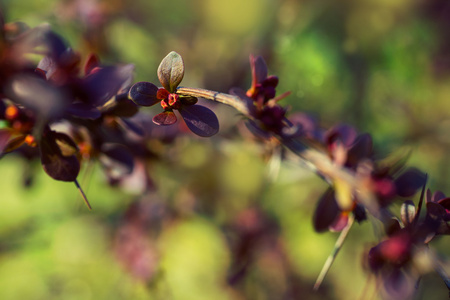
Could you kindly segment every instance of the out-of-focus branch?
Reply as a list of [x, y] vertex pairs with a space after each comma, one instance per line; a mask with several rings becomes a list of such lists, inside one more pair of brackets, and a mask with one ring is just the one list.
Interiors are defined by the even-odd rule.
[[[286, 137], [276, 136], [283, 145], [304, 160], [306, 164], [315, 172], [326, 179], [333, 181], [337, 179], [346, 183], [358, 198], [358, 200], [367, 208], [369, 212], [377, 218], [383, 217], [379, 212], [379, 208], [374, 195], [369, 185], [364, 182], [364, 178], [361, 178], [351, 171], [339, 165], [335, 164], [328, 154], [308, 145], [308, 143], [297, 137]], [[195, 97], [199, 97], [216, 102], [222, 103], [231, 106], [248, 118], [253, 119], [248, 106], [245, 102], [238, 97], [233, 95], [197, 88], [179, 87], [176, 94]]]
[[178, 94], [186, 96], [199, 97], [209, 100], [225, 104], [230, 106], [234, 108], [244, 115], [250, 118], [250, 113], [248, 108], [246, 105], [239, 97], [228, 94], [218, 92], [204, 89], [184, 87], [180, 87], [176, 89]]

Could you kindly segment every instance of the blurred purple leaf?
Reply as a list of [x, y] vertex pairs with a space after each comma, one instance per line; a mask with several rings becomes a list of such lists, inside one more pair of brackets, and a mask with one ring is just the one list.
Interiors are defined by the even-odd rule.
[[450, 235], [450, 214], [448, 209], [437, 203], [431, 202], [426, 203], [427, 213], [427, 218], [428, 224], [432, 224], [434, 226], [436, 234], [441, 234]]
[[313, 117], [305, 113], [298, 112], [293, 114], [289, 116], [289, 121], [293, 126], [297, 126], [299, 128], [298, 133], [298, 134], [306, 137], [312, 139], [320, 139], [320, 132], [318, 129], [317, 120]]
[[85, 77], [81, 85], [81, 87], [87, 100], [91, 105], [100, 106], [104, 104], [119, 92], [119, 91], [130, 78], [134, 69], [134, 65], [126, 65], [118, 67], [114, 66], [103, 67]]
[[323, 232], [327, 230], [335, 221], [340, 215], [341, 211], [335, 198], [335, 194], [333, 189], [329, 188], [322, 196], [318, 202], [313, 218], [313, 222], [314, 228], [317, 232]]
[[54, 31], [48, 30], [50, 31], [45, 32], [44, 36], [45, 44], [48, 46], [49, 56], [57, 60], [60, 59], [61, 56], [67, 49], [68, 48], [64, 40], [60, 36], [53, 32]]
[[255, 83], [261, 83], [266, 79], [268, 75], [268, 71], [267, 66], [264, 59], [260, 56], [254, 57], [252, 54], [250, 57], [251, 66]]
[[121, 118], [117, 120], [119, 124], [126, 129], [131, 131], [139, 136], [144, 136], [145, 134], [145, 132], [143, 128], [139, 125], [132, 121], [132, 120], [124, 118]]
[[330, 231], [338, 232], [343, 230], [349, 223], [349, 218], [348, 214], [343, 214], [341, 213], [334, 221], [329, 227]]
[[41, 162], [46, 173], [55, 180], [66, 181], [75, 181], [80, 170], [80, 164], [75, 154], [69, 154], [73, 152], [69, 149], [76, 149], [76, 145], [70, 138], [70, 137], [62, 133], [58, 133], [51, 131], [47, 131], [42, 137], [39, 146], [41, 157]]
[[139, 110], [138, 106], [132, 101], [128, 98], [116, 97], [114, 100], [102, 107], [102, 113], [119, 117], [131, 117], [136, 114]]
[[403, 272], [399, 269], [392, 269], [388, 274], [383, 277], [384, 288], [388, 295], [387, 299], [397, 299], [401, 300], [412, 299], [415, 289], [415, 283], [414, 279]]
[[357, 137], [355, 141], [348, 150], [347, 155], [347, 160], [346, 164], [351, 167], [356, 167], [359, 162], [363, 159], [371, 157], [373, 149], [373, 145], [372, 138], [368, 133], [361, 135]]
[[399, 220], [395, 218], [390, 218], [392, 219], [389, 219], [383, 223], [385, 231], [388, 236], [391, 236], [396, 234], [401, 231], [401, 226]]
[[325, 133], [325, 141], [329, 146], [333, 143], [337, 140], [338, 140], [343, 143], [344, 146], [348, 147], [352, 145], [357, 137], [357, 133], [355, 129], [352, 127], [348, 125], [344, 124], [334, 126]]
[[432, 196], [433, 197], [431, 197], [426, 200], [430, 199], [433, 202], [437, 202], [442, 199], [445, 198], [445, 194], [443, 192], [439, 191], [435, 191]]
[[51, 78], [54, 73], [58, 68], [58, 65], [55, 59], [49, 56], [44, 56], [40, 61], [37, 66], [37, 69], [44, 71], [45, 75], [46, 80], [47, 79]]
[[130, 89], [129, 94], [129, 98], [133, 101], [138, 105], [143, 106], [151, 106], [161, 101], [162, 100], [157, 98], [158, 87], [153, 84], [149, 82], [138, 82], [133, 85]]
[[91, 53], [88, 57], [86, 62], [84, 66], [84, 73], [87, 74], [91, 73], [96, 67], [99, 67], [100, 63], [100, 61], [97, 55]]
[[69, 97], [62, 90], [55, 87], [39, 77], [30, 75], [23, 75], [17, 76], [11, 81], [7, 94], [14, 101], [32, 110], [38, 115], [47, 119], [60, 116], [65, 110], [68, 104]]
[[408, 168], [407, 170], [398, 176], [395, 180], [395, 184], [397, 191], [398, 195], [402, 197], [411, 197], [425, 184], [426, 180], [426, 174], [415, 168]]
[[74, 103], [69, 106], [66, 110], [67, 113], [71, 115], [79, 118], [90, 119], [92, 120], [97, 119], [101, 116], [101, 112], [95, 107], [90, 106], [92, 105], [78, 102], [80, 103]]
[[439, 220], [446, 214], [446, 210], [444, 207], [437, 203], [432, 202], [428, 202], [426, 205], [427, 209], [427, 212], [430, 217], [435, 220]]
[[450, 197], [446, 197], [448, 198], [443, 198], [438, 201], [438, 205], [439, 204], [446, 209], [449, 210], [449, 215], [450, 213]]
[[134, 166], [134, 160], [132, 155], [128, 149], [124, 146], [119, 144], [103, 144], [101, 150], [104, 155], [100, 156], [100, 160], [108, 172], [115, 177], [130, 174], [132, 173]]

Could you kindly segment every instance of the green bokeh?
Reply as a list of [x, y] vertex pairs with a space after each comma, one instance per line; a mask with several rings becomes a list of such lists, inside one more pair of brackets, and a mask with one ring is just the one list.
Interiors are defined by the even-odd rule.
[[[273, 147], [240, 137], [249, 135], [234, 112], [222, 110], [220, 136], [207, 140], [190, 135], [178, 139], [170, 146], [157, 143], [150, 145], [163, 159], [153, 162], [149, 170], [157, 191], [143, 200], [138, 193], [129, 193], [108, 186], [99, 166], [85, 167], [79, 179], [95, 210], [88, 212], [74, 185], [50, 180], [38, 163], [31, 166], [36, 174], [33, 186], [27, 189], [22, 186], [24, 162], [9, 154], [0, 161], [1, 180], [0, 185], [0, 299], [269, 299], [290, 299], [285, 288], [295, 280], [305, 299], [358, 299], [368, 278], [361, 264], [363, 253], [378, 240], [369, 222], [355, 227], [325, 282], [322, 294], [313, 294], [310, 289], [337, 237], [336, 233], [317, 234], [313, 231], [311, 218], [317, 200], [326, 188], [326, 184], [298, 163], [289, 160], [281, 163], [279, 173], [271, 171], [269, 163], [278, 153]], [[448, 194], [450, 131], [450, 73], [436, 73], [434, 59], [442, 39], [433, 20], [424, 16], [420, 6], [407, 1], [297, 1], [293, 0], [233, 1], [196, 0], [192, 1], [85, 1], [107, 14], [107, 21], [91, 46], [84, 40], [90, 29], [82, 20], [80, 7], [72, 6], [83, 1], [11, 1], [0, 3], [7, 13], [7, 21], [21, 20], [32, 26], [47, 22], [85, 57], [95, 48], [104, 63], [134, 63], [136, 72], [135, 80], [157, 82], [156, 70], [161, 58], [173, 50], [182, 54], [187, 69], [183, 85], [226, 91], [233, 85], [246, 89], [250, 86], [249, 53], [266, 57], [269, 73], [280, 77], [279, 92], [292, 91], [291, 95], [281, 103], [290, 105], [293, 111], [305, 111], [318, 116], [324, 128], [343, 121], [373, 134], [376, 149], [385, 155], [402, 146], [413, 150], [410, 163], [428, 172], [432, 190], [440, 189]], [[166, 205], [169, 216], [141, 237], [153, 251], [155, 263], [153, 275], [145, 281], [132, 276], [116, 253], [116, 240], [129, 206], [140, 201]], [[274, 229], [258, 248], [244, 280], [234, 285], [227, 284], [234, 253], [230, 246], [237, 232], [229, 227], [241, 214], [256, 211], [275, 224]], [[442, 299], [448, 295], [440, 279], [425, 277], [421, 299]], [[448, 241], [440, 238], [432, 245], [439, 254], [448, 255]]]

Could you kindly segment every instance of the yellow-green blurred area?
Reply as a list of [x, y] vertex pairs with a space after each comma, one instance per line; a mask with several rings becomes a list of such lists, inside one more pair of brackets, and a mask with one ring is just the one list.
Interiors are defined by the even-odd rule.
[[[156, 190], [148, 195], [109, 186], [98, 165], [84, 167], [79, 179], [93, 207], [88, 212], [74, 184], [54, 181], [45, 174], [39, 164], [31, 165], [10, 154], [0, 159], [0, 299], [109, 299], [239, 299], [378, 299], [375, 283], [363, 266], [364, 253], [377, 242], [377, 223], [356, 224], [320, 290], [313, 293], [312, 286], [337, 238], [337, 233], [315, 234], [311, 222], [316, 202], [328, 185], [290, 156], [281, 162], [278, 147], [251, 139], [233, 109], [215, 106], [222, 126], [219, 134], [211, 139], [199, 139], [190, 134], [176, 139], [172, 145], [154, 144], [162, 159], [151, 161], [150, 172]], [[386, 155], [399, 148], [413, 151], [409, 163], [428, 173], [430, 189], [450, 194], [450, 6], [447, 0], [354, 0], [332, 1], [302, 0], [174, 0], [170, 1], [154, 0], [1, 0], [7, 22], [22, 21], [33, 27], [46, 22], [85, 58], [89, 52], [98, 53], [104, 64], [131, 63], [135, 65], [135, 81], [157, 82], [156, 70], [161, 59], [172, 50], [181, 54], [187, 67], [182, 86], [199, 87], [224, 92], [235, 85], [246, 90], [250, 85], [249, 54], [264, 56], [270, 73], [279, 76], [278, 94], [290, 90], [292, 94], [280, 104], [289, 104], [292, 111], [307, 112], [317, 117], [326, 129], [336, 123], [347, 123], [372, 134], [378, 154]], [[417, 299], [446, 299], [449, 290], [434, 272], [421, 279]], [[437, 238], [430, 245], [439, 255], [450, 257], [448, 240]], [[30, 169], [36, 174], [30, 188], [23, 187], [24, 171]], [[149, 119], [156, 110], [148, 109]]]

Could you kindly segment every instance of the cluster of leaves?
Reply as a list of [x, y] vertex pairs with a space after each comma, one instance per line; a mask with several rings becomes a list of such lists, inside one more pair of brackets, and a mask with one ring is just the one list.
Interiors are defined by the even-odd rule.
[[149, 82], [138, 82], [132, 86], [129, 92], [129, 97], [137, 104], [141, 106], [151, 106], [160, 103], [164, 111], [153, 117], [153, 122], [158, 125], [173, 125], [177, 120], [174, 110], [179, 112], [189, 129], [194, 133], [203, 137], [209, 137], [215, 135], [219, 129], [219, 125], [218, 120], [214, 112], [207, 108], [197, 104], [198, 99], [196, 97], [180, 95], [176, 93], [177, 88], [184, 76], [184, 64], [180, 55], [175, 52], [170, 52], [162, 61], [157, 72], [162, 88], [159, 88], [155, 85]]
[[[266, 139], [271, 135], [277, 137], [286, 146], [301, 156], [308, 149], [313, 149], [326, 155], [321, 159], [328, 160], [331, 166], [352, 175], [358, 184], [352, 185], [349, 180], [321, 166], [322, 162], [308, 161], [316, 165], [316, 172], [331, 185], [318, 201], [312, 223], [317, 232], [332, 231], [347, 231], [352, 225], [353, 219], [359, 222], [366, 221], [368, 212], [384, 224], [386, 237], [382, 238], [380, 243], [369, 250], [366, 259], [369, 270], [377, 275], [382, 283], [389, 298], [396, 299], [407, 299], [412, 295], [421, 276], [435, 268], [450, 290], [450, 283], [448, 277], [439, 266], [439, 260], [428, 251], [428, 245], [436, 235], [450, 235], [450, 200], [441, 192], [426, 192], [426, 212], [424, 218], [420, 214], [428, 175], [417, 169], [405, 166], [405, 156], [397, 159], [388, 158], [380, 160], [374, 150], [370, 134], [358, 134], [355, 129], [347, 125], [338, 125], [326, 130], [319, 128], [311, 117], [301, 114], [286, 118], [286, 110], [276, 103], [287, 95], [276, 96], [275, 90], [278, 80], [275, 76], [267, 76], [267, 68], [262, 58], [250, 57], [253, 79], [251, 88], [245, 93], [239, 90], [233, 89], [233, 93], [246, 103], [255, 104], [249, 111], [248, 128], [258, 136]], [[400, 200], [404, 201], [401, 207], [401, 223], [390, 209], [391, 204]], [[407, 199], [414, 196], [422, 187], [422, 192], [417, 211], [413, 201]], [[427, 257], [427, 264], [418, 262], [425, 256]], [[320, 275], [316, 287], [320, 286], [322, 279]], [[331, 264], [323, 268], [324, 275]]]
[[[2, 24], [0, 30], [0, 63], [1, 75], [0, 96], [0, 118], [4, 121], [0, 132], [1, 140], [0, 149], [3, 156], [13, 151], [29, 159], [39, 158], [45, 172], [54, 179], [62, 181], [73, 182], [79, 187], [77, 180], [82, 162], [97, 160], [101, 163], [111, 182], [117, 182], [121, 178], [132, 173], [137, 158], [150, 156], [143, 140], [135, 137], [144, 137], [145, 131], [131, 118], [138, 116], [138, 106], [127, 97], [128, 89], [132, 80], [133, 65], [102, 66], [95, 55], [90, 55], [82, 66], [80, 55], [67, 46], [63, 39], [46, 26], [42, 26], [31, 29], [21, 24]], [[40, 54], [44, 56], [36, 66], [28, 58], [30, 54]]]
[[[290, 93], [276, 95], [277, 77], [268, 75], [267, 67], [262, 57], [250, 57], [252, 84], [247, 91], [235, 87], [227, 94], [204, 90], [179, 87], [185, 72], [183, 60], [176, 52], [169, 53], [162, 61], [157, 72], [161, 88], [149, 82], [132, 83], [133, 65], [103, 66], [95, 55], [88, 57], [82, 66], [80, 55], [68, 47], [63, 39], [45, 25], [31, 29], [22, 24], [7, 24], [0, 22], [0, 117], [2, 124], [0, 131], [0, 149], [2, 156], [14, 152], [30, 160], [39, 159], [46, 173], [56, 180], [74, 182], [79, 187], [77, 179], [83, 162], [99, 160], [112, 184], [116, 184], [134, 172], [136, 164], [144, 162], [153, 155], [147, 144], [149, 138], [148, 129], [139, 121], [147, 118], [138, 109], [160, 103], [163, 111], [152, 118], [153, 124], [166, 126], [176, 124], [178, 111], [190, 131], [202, 137], [211, 137], [219, 131], [219, 121], [212, 110], [196, 103], [199, 97], [228, 104], [238, 109], [244, 116], [248, 128], [260, 141], [277, 140], [312, 165], [316, 173], [331, 185], [318, 201], [313, 220], [315, 231], [343, 231], [351, 226], [353, 219], [363, 223], [371, 215], [385, 225], [386, 237], [369, 251], [366, 258], [368, 268], [385, 282], [386, 290], [394, 294], [408, 295], [414, 289], [414, 282], [430, 268], [418, 268], [417, 259], [427, 253], [427, 246], [435, 236], [450, 234], [450, 200], [440, 192], [425, 192], [427, 177], [421, 170], [405, 166], [404, 160], [380, 160], [374, 150], [370, 134], [358, 134], [355, 129], [347, 125], [338, 125], [326, 130], [320, 127], [314, 119], [305, 114], [293, 114], [288, 117], [288, 109], [278, 103]], [[392, 202], [403, 200], [400, 222], [390, 210]], [[422, 194], [417, 210], [410, 199], [422, 188]], [[44, 56], [36, 66], [28, 58], [30, 53]], [[420, 214], [423, 200], [426, 193], [426, 211], [424, 218]], [[148, 189], [151, 180], [145, 171], [142, 177]], [[437, 259], [432, 258], [429, 265], [438, 265]], [[449, 279], [441, 273], [447, 285]]]

